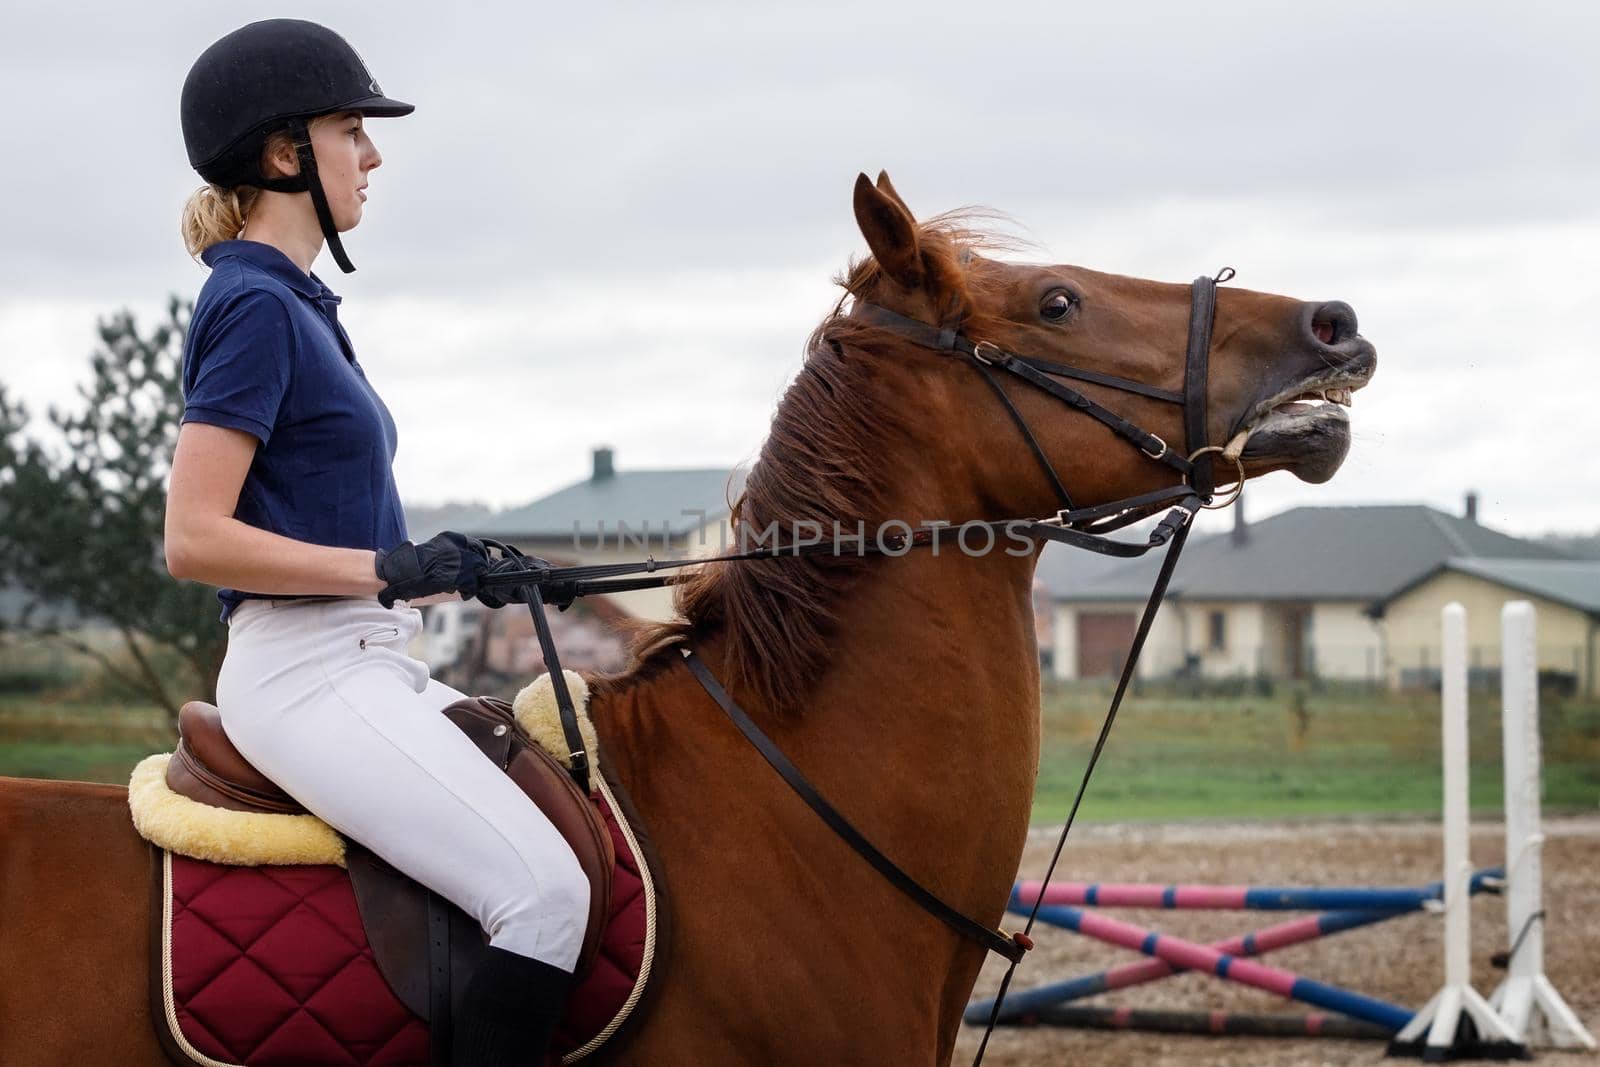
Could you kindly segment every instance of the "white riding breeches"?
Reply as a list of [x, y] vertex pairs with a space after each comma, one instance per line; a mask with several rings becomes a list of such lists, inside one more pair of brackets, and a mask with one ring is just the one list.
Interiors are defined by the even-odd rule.
[[422, 626], [421, 613], [399, 602], [388, 610], [373, 599], [328, 598], [299, 600], [244, 600], [230, 616], [227, 650], [217, 685], [221, 721], [230, 740], [255, 767], [325, 822], [478, 920], [493, 945], [571, 972], [576, 966], [588, 916], [589, 884], [569, 846], [535, 804], [439, 711], [464, 695], [430, 677], [427, 665], [404, 652]]

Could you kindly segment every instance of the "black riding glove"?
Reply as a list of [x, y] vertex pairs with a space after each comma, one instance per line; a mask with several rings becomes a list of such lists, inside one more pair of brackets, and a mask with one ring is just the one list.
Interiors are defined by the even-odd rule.
[[381, 604], [389, 609], [397, 599], [411, 600], [442, 592], [459, 591], [465, 599], [476, 595], [479, 579], [489, 564], [487, 548], [479, 540], [453, 531], [444, 531], [419, 546], [407, 540], [387, 551], [377, 550], [375, 561], [376, 575], [389, 584], [377, 595]]

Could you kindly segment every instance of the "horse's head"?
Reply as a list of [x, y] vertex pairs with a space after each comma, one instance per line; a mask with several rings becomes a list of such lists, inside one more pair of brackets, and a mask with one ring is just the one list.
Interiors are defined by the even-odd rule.
[[[920, 226], [884, 174], [874, 184], [863, 173], [855, 183], [855, 215], [873, 256], [853, 269], [845, 283], [860, 304], [869, 303], [934, 326], [953, 326], [974, 342], [985, 341], [1015, 354], [1157, 387], [1179, 397], [1183, 395], [1191, 302], [1191, 286], [1147, 281], [1069, 266], [1008, 263], [981, 255], [957, 222], [939, 218]], [[1062, 382], [1187, 453], [1203, 445], [1224, 446], [1246, 433], [1241, 456], [1248, 477], [1284, 469], [1309, 482], [1326, 482], [1341, 465], [1351, 437], [1345, 408], [1375, 370], [1375, 349], [1357, 333], [1356, 315], [1346, 303], [1305, 301], [1233, 288], [1218, 289], [1207, 380], [1205, 441], [1186, 441], [1181, 404], [1079, 380]], [[1109, 429], [1038, 390], [1006, 383], [1006, 389], [1078, 505], [1100, 503], [1173, 484], [1175, 473], [1115, 437]], [[987, 384], [951, 361], [949, 389], [954, 402], [943, 443], [971, 462], [991, 501], [1012, 514], [1038, 514], [1054, 509], [1045, 476]], [[1231, 482], [1232, 463], [1218, 463], [1216, 480]]]
[[[1047, 516], [1061, 508], [1061, 498], [1005, 406], [1014, 406], [1077, 508], [1101, 504], [1179, 488], [1182, 460], [1203, 445], [1240, 447], [1248, 476], [1284, 468], [1311, 482], [1331, 478], [1349, 447], [1348, 421], [1342, 408], [1374, 371], [1374, 348], [1356, 334], [1355, 313], [1341, 303], [1315, 304], [1235, 289], [1218, 290], [1205, 384], [1207, 422], [1201, 443], [1188, 442], [1183, 408], [1192, 289], [1070, 267], [1012, 264], [979, 253], [993, 244], [951, 216], [919, 224], [884, 175], [874, 184], [862, 174], [855, 187], [855, 216], [873, 254], [840, 279], [856, 303], [825, 318], [811, 337], [803, 370], [788, 387], [733, 513], [742, 548], [851, 531], [860, 522], [870, 534], [895, 521], [913, 525]], [[730, 635], [725, 670], [770, 709], [796, 709], [827, 665], [840, 602], [873, 563], [841, 541], [835, 553], [708, 568], [680, 580], [675, 601], [684, 621], [644, 630], [637, 647], [642, 655], [694, 633], [721, 630]], [[1117, 422], [1125, 420], [1162, 441], [1143, 452], [1080, 408], [1004, 373], [986, 381], [969, 349], [949, 350], [958, 329], [960, 337], [1078, 372], [1118, 378], [1145, 394], [1066, 375], [1058, 378]], [[1216, 480], [1227, 483], [1233, 465], [1215, 464]]]

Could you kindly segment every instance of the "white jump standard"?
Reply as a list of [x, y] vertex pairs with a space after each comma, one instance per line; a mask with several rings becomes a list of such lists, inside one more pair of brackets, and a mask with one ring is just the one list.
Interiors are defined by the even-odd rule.
[[1470, 984], [1470, 909], [1469, 886], [1472, 873], [1468, 837], [1468, 707], [1466, 610], [1454, 601], [1442, 609], [1441, 691], [1442, 707], [1445, 949], [1445, 985], [1395, 1038], [1390, 1051], [1396, 1054], [1421, 1054], [1425, 1060], [1436, 1061], [1497, 1051], [1506, 1056], [1528, 1057], [1525, 1046], [1497, 1012]]
[[1542, 896], [1541, 762], [1538, 711], [1536, 620], [1533, 607], [1527, 600], [1507, 603], [1502, 610], [1502, 676], [1506, 838], [1507, 907], [1509, 958], [1507, 975], [1490, 999], [1519, 1041], [1563, 1048], [1597, 1049], [1596, 1042], [1544, 974], [1543, 949], [1544, 915]]

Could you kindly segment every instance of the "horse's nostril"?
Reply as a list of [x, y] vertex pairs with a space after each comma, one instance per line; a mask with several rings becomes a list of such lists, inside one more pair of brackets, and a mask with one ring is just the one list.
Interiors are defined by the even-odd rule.
[[1322, 305], [1315, 310], [1311, 318], [1311, 330], [1317, 341], [1324, 345], [1336, 345], [1358, 335], [1358, 325], [1354, 310], [1346, 303], [1339, 301], [1332, 301]]

